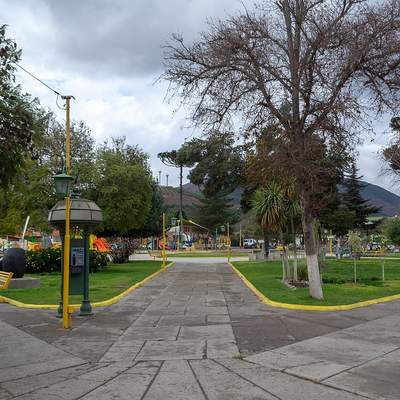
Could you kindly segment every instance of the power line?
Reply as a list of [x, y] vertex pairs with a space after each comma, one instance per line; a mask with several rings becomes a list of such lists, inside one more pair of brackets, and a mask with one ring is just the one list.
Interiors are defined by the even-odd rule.
[[32, 77], [43, 85], [45, 86], [52, 91], [58, 96], [61, 96], [61, 94], [44, 82], [33, 74], [23, 67], [16, 62], [12, 62], [21, 69]]

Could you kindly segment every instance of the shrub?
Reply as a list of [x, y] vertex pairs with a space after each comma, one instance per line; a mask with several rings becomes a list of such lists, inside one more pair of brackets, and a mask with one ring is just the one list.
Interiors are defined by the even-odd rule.
[[[61, 248], [46, 248], [44, 249], [26, 251], [27, 263], [26, 273], [42, 273], [61, 272]], [[102, 253], [96, 250], [90, 250], [89, 256], [90, 266], [90, 272], [102, 271], [107, 264], [107, 253]]]
[[305, 266], [298, 266], [297, 273], [299, 282], [300, 281], [308, 281], [308, 274], [307, 267]]
[[96, 251], [98, 250], [90, 250], [89, 256], [90, 268], [90, 272], [94, 273], [103, 270], [107, 265], [108, 260], [107, 255], [107, 253]]
[[61, 250], [54, 248], [44, 248], [46, 249], [34, 250], [30, 250], [26, 252], [27, 264], [26, 273], [42, 273], [61, 272]]
[[110, 243], [111, 249], [110, 255], [112, 262], [118, 264], [125, 263], [129, 262], [129, 256], [134, 253], [135, 250], [139, 248], [140, 244], [140, 240], [136, 239], [126, 238], [118, 238]]
[[344, 284], [348, 282], [352, 282], [353, 281], [352, 279], [348, 280], [345, 279], [332, 276], [323, 276], [322, 281], [326, 284]]

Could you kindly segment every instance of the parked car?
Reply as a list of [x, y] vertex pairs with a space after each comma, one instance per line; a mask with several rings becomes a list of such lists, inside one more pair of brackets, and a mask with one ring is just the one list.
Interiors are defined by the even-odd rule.
[[245, 248], [253, 249], [257, 247], [257, 240], [255, 239], [244, 239], [243, 242], [244, 249]]

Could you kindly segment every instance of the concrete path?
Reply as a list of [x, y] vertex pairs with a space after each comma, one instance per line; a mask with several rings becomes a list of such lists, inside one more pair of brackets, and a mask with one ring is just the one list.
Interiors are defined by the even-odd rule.
[[286, 400], [399, 399], [400, 379], [400, 301], [342, 313], [315, 313], [274, 309], [261, 304], [236, 276], [227, 264], [193, 264], [181, 259], [178, 264], [149, 282], [116, 305], [100, 310], [92, 317], [74, 318], [74, 328], [68, 332], [62, 330], [53, 312], [19, 309], [0, 303], [0, 400], [19, 399], [25, 400], [122, 399], [209, 399], [282, 399]]

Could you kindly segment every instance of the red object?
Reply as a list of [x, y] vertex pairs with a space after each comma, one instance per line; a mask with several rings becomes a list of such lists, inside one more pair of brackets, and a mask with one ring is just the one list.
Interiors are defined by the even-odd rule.
[[101, 238], [96, 238], [93, 242], [93, 247], [97, 249], [100, 252], [107, 252], [111, 251], [110, 246], [106, 240], [107, 239]]
[[[163, 250], [163, 241], [160, 240], [159, 243], [159, 249], [162, 250]], [[167, 244], [166, 243], [165, 249], [167, 250], [171, 250], [171, 247]]]

